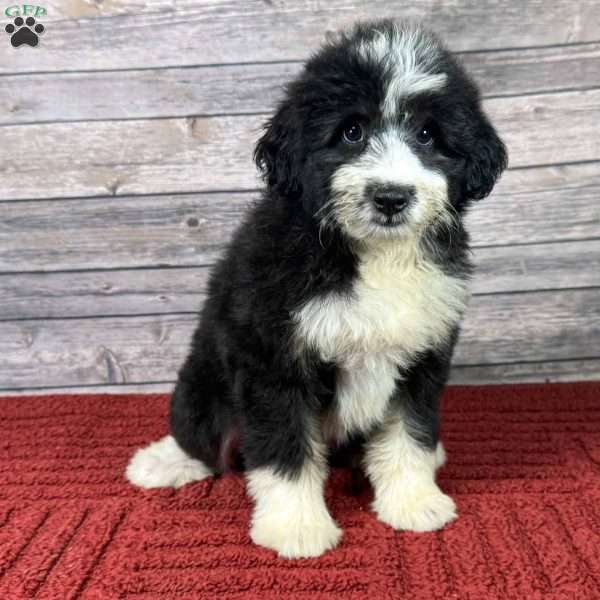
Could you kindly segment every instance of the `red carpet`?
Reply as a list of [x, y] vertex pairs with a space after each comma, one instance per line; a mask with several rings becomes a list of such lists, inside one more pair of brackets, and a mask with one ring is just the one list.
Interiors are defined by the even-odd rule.
[[456, 498], [461, 517], [441, 532], [429, 534], [397, 533], [376, 521], [369, 509], [370, 491], [353, 494], [348, 471], [334, 471], [328, 491], [329, 506], [345, 532], [341, 546], [321, 558], [290, 562], [277, 559], [273, 553], [250, 545], [248, 530], [250, 507], [242, 479], [236, 475], [199, 483], [179, 490], [140, 491], [129, 486], [122, 475], [133, 450], [165, 434], [167, 401], [164, 396], [63, 396], [0, 399], [0, 600], [31, 598], [66, 600], [72, 598], [114, 599], [283, 599], [538, 600], [599, 600], [600, 592], [600, 383], [541, 386], [507, 386], [451, 389], [446, 393], [444, 435], [450, 461], [441, 474], [441, 486]]

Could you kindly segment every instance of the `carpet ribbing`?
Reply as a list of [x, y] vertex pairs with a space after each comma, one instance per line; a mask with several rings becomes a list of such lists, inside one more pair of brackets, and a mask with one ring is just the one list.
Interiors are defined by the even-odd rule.
[[44, 396], [0, 399], [0, 599], [9, 600], [25, 598], [58, 599], [212, 599], [401, 600], [600, 600], [600, 383], [564, 384], [449, 388], [445, 394], [443, 436], [449, 459], [439, 478], [441, 487], [456, 499], [461, 516], [439, 533], [420, 534], [397, 532], [378, 522], [369, 508], [371, 490], [355, 491], [349, 471], [333, 470], [327, 489], [328, 506], [345, 533], [340, 547], [319, 558], [294, 561], [279, 560], [273, 552], [253, 546], [247, 533], [251, 507], [240, 475], [229, 475], [174, 490], [138, 490], [124, 481], [123, 472], [132, 451], [166, 434], [167, 397], [160, 395], [102, 395]]

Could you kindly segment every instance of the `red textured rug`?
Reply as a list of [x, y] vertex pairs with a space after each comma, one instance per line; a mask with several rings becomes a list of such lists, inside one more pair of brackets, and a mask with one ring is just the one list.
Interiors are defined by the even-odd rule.
[[166, 433], [166, 396], [61, 396], [0, 399], [0, 599], [9, 600], [24, 598], [169, 599], [301, 599], [522, 600], [599, 600], [600, 592], [600, 383], [579, 384], [450, 388], [445, 396], [444, 437], [449, 460], [440, 477], [441, 486], [457, 500], [461, 517], [440, 533], [420, 534], [395, 532], [377, 521], [369, 510], [370, 492], [353, 493], [348, 471], [333, 471], [327, 495], [329, 506], [345, 532], [341, 546], [320, 558], [294, 561], [279, 560], [272, 552], [251, 545], [248, 535], [250, 507], [242, 477], [232, 475], [174, 490], [141, 491], [130, 486], [122, 476], [131, 452]]

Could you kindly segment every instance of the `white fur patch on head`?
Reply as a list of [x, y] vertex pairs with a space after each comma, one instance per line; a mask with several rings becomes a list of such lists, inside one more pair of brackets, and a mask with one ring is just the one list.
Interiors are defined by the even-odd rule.
[[177, 488], [194, 481], [199, 481], [213, 475], [212, 471], [201, 461], [190, 457], [180, 448], [173, 436], [169, 435], [143, 449], [139, 449], [133, 456], [126, 469], [126, 478], [133, 484], [143, 488], [173, 487]]
[[411, 24], [398, 24], [393, 28], [376, 31], [372, 39], [361, 42], [357, 51], [365, 59], [390, 71], [391, 78], [383, 102], [382, 108], [384, 116], [394, 116], [399, 102], [402, 98], [425, 92], [440, 91], [446, 84], [448, 75], [434, 71], [440, 53], [437, 42], [430, 34], [417, 25]]
[[315, 461], [307, 460], [297, 477], [291, 478], [276, 473], [272, 468], [266, 467], [253, 470], [247, 473], [248, 490], [255, 503], [250, 535], [254, 543], [274, 550], [283, 558], [301, 558], [318, 556], [337, 545], [341, 537], [342, 533], [329, 513], [324, 500], [324, 484], [327, 471], [324, 459]]
[[431, 531], [439, 529], [456, 517], [456, 507], [452, 499], [441, 491], [435, 481], [435, 472], [442, 458], [440, 449], [431, 451], [422, 447], [411, 437], [401, 417], [397, 415], [390, 419], [381, 432], [376, 435], [368, 442], [365, 457], [366, 471], [374, 488], [375, 496], [372, 509], [377, 513], [379, 519], [396, 529], [416, 531]]
[[[394, 127], [375, 134], [369, 142], [367, 149], [357, 158], [341, 166], [333, 175], [331, 184], [332, 198], [332, 212], [337, 223], [353, 238], [360, 239], [371, 237], [400, 237], [407, 233], [418, 234], [434, 223], [448, 223], [451, 216], [448, 201], [447, 179], [441, 172], [426, 168], [421, 161], [404, 140], [401, 132]], [[397, 215], [398, 225], [394, 227], [388, 227], [378, 224], [376, 210], [367, 196], [368, 185], [401, 185], [414, 187], [416, 193], [414, 201], [403, 213]]]

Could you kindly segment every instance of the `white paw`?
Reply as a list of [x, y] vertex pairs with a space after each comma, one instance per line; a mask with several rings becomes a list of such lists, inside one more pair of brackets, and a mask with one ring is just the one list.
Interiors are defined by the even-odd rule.
[[173, 437], [169, 435], [143, 449], [139, 449], [133, 456], [126, 469], [126, 477], [133, 484], [143, 488], [172, 487], [176, 488], [193, 481], [198, 481], [213, 475], [210, 469], [200, 461], [189, 457], [178, 445]]
[[328, 513], [318, 516], [311, 514], [302, 515], [294, 514], [264, 514], [258, 517], [255, 512], [250, 533], [251, 538], [255, 544], [274, 550], [283, 558], [303, 558], [319, 556], [336, 546], [342, 536], [342, 532]]
[[396, 529], [420, 532], [434, 531], [440, 529], [457, 517], [455, 502], [434, 484], [429, 484], [415, 489], [397, 487], [398, 493], [387, 492], [374, 500], [373, 507], [379, 519]]

